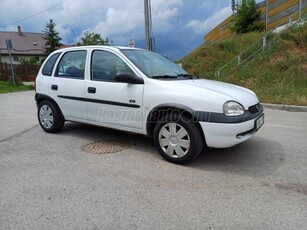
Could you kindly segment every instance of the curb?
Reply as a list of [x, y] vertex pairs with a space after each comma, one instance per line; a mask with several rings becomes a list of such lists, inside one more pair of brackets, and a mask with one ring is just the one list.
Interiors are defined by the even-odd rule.
[[265, 108], [281, 110], [284, 110], [294, 112], [307, 112], [307, 106], [303, 106], [287, 105], [271, 104], [265, 103], [261, 103], [261, 105]]
[[27, 85], [30, 86], [30, 85], [34, 86], [34, 82], [22, 82], [23, 85]]

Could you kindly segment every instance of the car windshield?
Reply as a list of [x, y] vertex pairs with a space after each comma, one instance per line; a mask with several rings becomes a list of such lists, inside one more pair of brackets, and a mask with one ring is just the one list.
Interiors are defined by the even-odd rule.
[[122, 53], [127, 57], [145, 74], [150, 78], [163, 79], [190, 79], [195, 78], [190, 75], [178, 65], [166, 58], [156, 53], [145, 50], [127, 49], [122, 49]]

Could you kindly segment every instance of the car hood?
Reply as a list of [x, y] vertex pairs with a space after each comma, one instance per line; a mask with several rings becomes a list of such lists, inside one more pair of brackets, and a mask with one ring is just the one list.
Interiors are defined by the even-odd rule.
[[205, 96], [209, 94], [224, 100], [225, 101], [236, 101], [242, 104], [247, 110], [249, 106], [259, 103], [259, 101], [255, 93], [248, 89], [242, 87], [227, 83], [211, 80], [197, 79], [199, 80], [189, 80], [175, 81], [171, 81], [172, 87], [174, 90], [174, 87], [178, 87], [178, 90], [191, 91], [192, 95], [193, 94], [197, 93]]

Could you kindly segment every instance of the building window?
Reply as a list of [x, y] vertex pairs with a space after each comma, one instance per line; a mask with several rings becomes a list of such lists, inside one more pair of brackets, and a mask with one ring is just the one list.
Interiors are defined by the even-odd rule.
[[14, 57], [14, 61], [18, 62], [17, 61], [19, 60], [18, 57]]

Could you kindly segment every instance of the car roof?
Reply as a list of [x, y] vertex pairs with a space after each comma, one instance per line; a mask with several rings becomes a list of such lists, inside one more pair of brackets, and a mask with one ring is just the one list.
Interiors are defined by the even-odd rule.
[[75, 46], [71, 47], [61, 48], [55, 51], [55, 52], [59, 52], [73, 50], [78, 50], [86, 48], [86, 49], [91, 48], [102, 48], [115, 51], [126, 49], [135, 50], [144, 50], [139, 48], [135, 48], [120, 46], [108, 46], [96, 45], [92, 45], [90, 46]]

